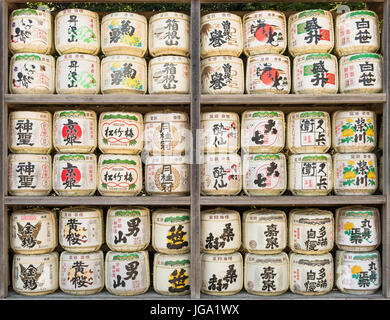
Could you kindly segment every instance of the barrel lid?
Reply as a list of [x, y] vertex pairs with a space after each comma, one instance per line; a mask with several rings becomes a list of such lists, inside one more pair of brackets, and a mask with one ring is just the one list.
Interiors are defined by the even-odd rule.
[[295, 57], [294, 60], [294, 62], [310, 61], [325, 60], [331, 60], [337, 63], [337, 59], [336, 56], [333, 55], [328, 53], [310, 53], [308, 54], [300, 55]]
[[172, 165], [189, 164], [189, 158], [188, 156], [170, 155], [164, 156], [160, 155], [157, 155], [153, 156], [147, 156], [146, 159], [145, 164], [148, 165]]
[[295, 263], [306, 264], [310, 266], [314, 264], [325, 264], [323, 263], [333, 264], [333, 257], [331, 253], [327, 253], [316, 255], [301, 254], [299, 253], [290, 252], [289, 255], [290, 261]]
[[229, 263], [235, 262], [238, 263], [242, 262], [242, 256], [240, 252], [235, 252], [233, 253], [225, 254], [217, 253], [219, 254], [206, 253], [202, 253], [201, 256], [201, 261], [210, 262], [217, 262], [219, 261]]
[[289, 17], [289, 21], [292, 20], [300, 19], [314, 16], [325, 15], [332, 17], [330, 12], [322, 9], [308, 9], [310, 10], [306, 10], [298, 12], [294, 14]]
[[215, 208], [201, 211], [201, 215], [216, 214], [220, 214], [235, 215], [240, 216], [240, 214], [238, 211], [234, 210], [226, 209], [227, 208], [217, 207], [219, 208]]
[[104, 112], [100, 114], [100, 118], [99, 121], [110, 120], [120, 119], [125, 120], [133, 121], [141, 123], [143, 123], [143, 116], [141, 113], [137, 112], [125, 112], [119, 111], [117, 112]]
[[376, 19], [378, 19], [377, 15], [374, 11], [368, 10], [364, 9], [366, 10], [358, 10], [347, 12], [344, 13], [338, 16], [337, 19], [341, 19], [343, 18], [347, 19], [356, 17], [356, 19], [361, 19], [361, 16], [370, 16]]
[[286, 218], [286, 213], [283, 211], [270, 208], [263, 208], [261, 209], [252, 209], [244, 212], [243, 214], [246, 215], [255, 215], [268, 216], [271, 218], [273, 217], [278, 218], [282, 216], [284, 217], [282, 218]]
[[205, 165], [212, 164], [220, 164], [224, 163], [227, 164], [231, 164], [232, 162], [237, 163], [241, 163], [241, 156], [235, 153], [228, 154], [224, 154], [222, 153], [220, 154], [201, 154], [200, 157], [200, 162]]
[[44, 10], [35, 9], [27, 8], [21, 8], [12, 11], [11, 16], [12, 17], [23, 15], [30, 16], [46, 15], [49, 17], [51, 17], [51, 13]]
[[176, 208], [166, 208], [164, 209], [158, 209], [153, 212], [153, 217], [163, 215], [163, 216], [170, 215], [178, 216], [185, 215], [190, 215], [190, 210], [186, 209]]
[[232, 56], [222, 55], [220, 56], [212, 56], [201, 60], [201, 66], [207, 64], [209, 64], [213, 62], [226, 62], [228, 61], [237, 63], [243, 65], [243, 60], [240, 58]]
[[84, 9], [70, 8], [58, 12], [56, 16], [56, 19], [62, 16], [71, 14], [73, 15], [77, 14], [93, 16], [96, 19], [100, 18], [99, 17], [98, 13], [96, 12]]
[[146, 60], [143, 58], [135, 56], [125, 55], [114, 55], [110, 56], [107, 56], [102, 59], [101, 64], [109, 62], [111, 63], [114, 62], [128, 62], [130, 61], [134, 63], [138, 63], [146, 66]]
[[[288, 257], [287, 253], [283, 252], [279, 252], [281, 253], [271, 254], [262, 254], [248, 253], [245, 255], [245, 259], [246, 263], [253, 264], [268, 264], [284, 262], [288, 262]], [[251, 262], [250, 259], [254, 259]]]
[[34, 53], [25, 52], [23, 53], [17, 53], [13, 55], [11, 59], [15, 61], [22, 60], [37, 61], [48, 60], [53, 63], [55, 62], [55, 60], [53, 56], [44, 54]]
[[187, 113], [183, 112], [176, 112], [168, 110], [163, 110], [165, 111], [154, 112], [150, 112], [144, 115], [144, 121], [145, 123], [158, 122], [187, 122], [189, 121], [189, 117]]
[[331, 155], [326, 153], [318, 153], [314, 154], [294, 154], [290, 155], [290, 159], [295, 162], [302, 161], [318, 162], [325, 161], [331, 161], [332, 159]]
[[201, 24], [205, 23], [208, 20], [217, 18], [218, 19], [224, 19], [228, 18], [238, 20], [241, 22], [241, 17], [235, 14], [228, 12], [218, 12], [214, 13], [210, 13], [202, 16], [201, 19]]
[[9, 157], [9, 161], [44, 161], [51, 162], [51, 155], [45, 154], [9, 154], [8, 159]]
[[69, 59], [71, 60], [75, 59], [79, 59], [77, 60], [80, 61], [83, 59], [88, 60], [93, 60], [97, 62], [95, 63], [99, 63], [100, 61], [99, 57], [97, 56], [84, 53], [65, 53], [67, 54], [60, 55], [57, 59], [57, 63], [60, 62], [65, 61]]
[[336, 215], [337, 215], [341, 218], [346, 217], [348, 212], [351, 213], [348, 215], [352, 215], [356, 216], [360, 215], [366, 217], [369, 215], [363, 212], [370, 212], [370, 210], [373, 214], [373, 216], [379, 214], [379, 210], [378, 209], [374, 207], [360, 206], [347, 206], [345, 207], [337, 208], [336, 211]]
[[345, 56], [340, 59], [340, 63], [344, 63], [349, 61], [349, 62], [365, 60], [375, 60], [382, 61], [382, 57], [380, 54], [374, 53], [358, 53], [360, 54], [356, 54]]
[[16, 210], [11, 213], [11, 216], [20, 216], [29, 215], [34, 214], [32, 215], [45, 214], [55, 214], [55, 212], [51, 210], [44, 208], [33, 208], [29, 209], [22, 209]]
[[[54, 158], [54, 162], [58, 161], [62, 161], [66, 162], [67, 161], [86, 161], [91, 160], [96, 162], [96, 155], [94, 154], [55, 154]], [[90, 157], [92, 159], [87, 159]]]
[[156, 253], [154, 257], [155, 262], [159, 261], [160, 262], [164, 263], [164, 266], [173, 266], [171, 267], [180, 266], [189, 266], [190, 264], [190, 255], [189, 253], [181, 254], [166, 254]]
[[313, 219], [318, 219], [318, 216], [322, 215], [325, 216], [329, 216], [333, 217], [333, 213], [331, 211], [318, 209], [319, 208], [306, 208], [304, 209], [294, 209], [291, 211], [290, 212], [290, 218], [293, 214], [294, 215], [300, 216], [299, 215], [310, 217], [308, 218], [313, 217]]
[[70, 207], [64, 208], [60, 210], [60, 214], [65, 213], [87, 213], [102, 215], [103, 211], [102, 209], [98, 208], [89, 207], [83, 206], [73, 206], [75, 207]]
[[145, 23], [147, 22], [147, 20], [145, 16], [132, 12], [114, 12], [104, 16], [102, 19], [102, 23], [107, 20], [110, 19], [116, 19], [114, 18], [123, 19], [128, 19], [135, 18], [141, 20]]
[[68, 259], [70, 255], [71, 256], [73, 257], [77, 256], [77, 260], [82, 260], [82, 257], [84, 257], [84, 259], [92, 260], [93, 259], [99, 259], [103, 260], [103, 251], [99, 250], [99, 251], [84, 253], [76, 253], [65, 251], [62, 252], [60, 256], [60, 259], [61, 263], [64, 259]]
[[188, 21], [190, 20], [190, 16], [186, 14], [179, 12], [175, 12], [169, 11], [167, 12], [163, 12], [155, 14], [152, 16], [151, 16], [149, 21], [150, 23], [158, 19], [165, 18], [176, 17], [188, 20]]
[[29, 119], [37, 117], [45, 117], [51, 119], [51, 113], [47, 111], [14, 111], [10, 112], [10, 119], [16, 118], [20, 118], [18, 117]]
[[166, 56], [161, 56], [153, 58], [149, 61], [149, 64], [152, 65], [156, 63], [168, 63], [166, 62], [173, 63], [185, 63], [189, 64], [190, 63], [190, 59], [186, 57], [182, 56], [168, 55], [164, 55]]
[[149, 216], [149, 209], [145, 207], [139, 206], [128, 206], [130, 207], [122, 206], [116, 206], [114, 207], [110, 207], [107, 212], [107, 216], [133, 216], [131, 215], [137, 216], [135, 215], [145, 216], [145, 215]]
[[270, 18], [280, 17], [284, 19], [285, 21], [285, 14], [282, 12], [274, 10], [260, 10], [256, 11], [250, 12], [243, 16], [243, 20], [244, 22], [247, 20], [256, 19], [260, 16], [266, 15], [270, 13], [274, 15]]
[[248, 57], [248, 62], [246, 63], [254, 63], [259, 62], [264, 58], [268, 58], [267, 63], [270, 59], [272, 63], [272, 60], [279, 59], [286, 63], [290, 64], [290, 60], [289, 57], [280, 54], [272, 53], [269, 53], [265, 54], [259, 54], [251, 56]]
[[208, 120], [213, 120], [222, 121], [220, 120], [227, 121], [234, 121], [239, 122], [240, 118], [238, 114], [239, 113], [229, 112], [204, 112], [202, 113], [201, 114], [201, 120], [205, 121]]
[[135, 166], [139, 167], [141, 163], [141, 157], [138, 155], [118, 154], [100, 154], [98, 163], [100, 166], [107, 165], [120, 165]]
[[123, 252], [111, 251], [111, 250], [106, 253], [106, 261], [126, 261], [139, 260], [143, 258], [146, 260], [148, 259], [148, 255], [146, 251], [128, 252]]
[[242, 119], [244, 120], [248, 118], [283, 118], [284, 120], [284, 114], [282, 111], [276, 110], [266, 111], [268, 110], [247, 110], [249, 111], [244, 111], [242, 114]]
[[276, 153], [278, 154], [245, 154], [244, 157], [244, 162], [247, 161], [270, 161], [281, 160], [285, 160], [285, 155], [281, 153]]
[[380, 252], [377, 250], [375, 250], [367, 252], [356, 252], [340, 250], [337, 250], [338, 255], [342, 254], [343, 255], [349, 255], [351, 256], [353, 260], [360, 261], [371, 261], [379, 258], [380, 256]]
[[352, 161], [356, 160], [367, 159], [372, 160], [376, 160], [376, 155], [373, 153], [335, 153], [334, 156], [333, 155], [335, 161], [342, 160], [352, 160]]
[[96, 119], [96, 112], [92, 110], [59, 110], [61, 111], [56, 111], [54, 114], [54, 119], [64, 117], [84, 117], [91, 116]]
[[328, 112], [320, 111], [304, 111], [300, 112], [293, 112], [289, 113], [288, 118], [290, 119], [294, 117], [295, 118], [314, 118], [329, 117], [329, 113]]
[[16, 260], [19, 262], [23, 263], [23, 261], [26, 261], [26, 263], [30, 262], [31, 260], [48, 262], [52, 262], [53, 258], [56, 261], [58, 261], [58, 257], [59, 255], [57, 251], [53, 251], [53, 252], [41, 254], [22, 254], [14, 253], [14, 261]]

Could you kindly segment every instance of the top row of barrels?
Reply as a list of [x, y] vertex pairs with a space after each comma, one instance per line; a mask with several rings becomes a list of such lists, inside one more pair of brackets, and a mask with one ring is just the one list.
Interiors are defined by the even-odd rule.
[[[28, 52], [32, 53], [53, 54], [56, 50], [59, 54], [80, 53], [96, 55], [101, 51], [106, 55], [129, 55], [143, 57], [148, 53], [153, 57], [168, 55], [190, 56], [190, 17], [184, 13], [166, 12], [155, 14], [149, 20], [149, 25], [145, 16], [128, 12], [117, 12], [103, 16], [100, 26], [98, 13], [82, 9], [67, 9], [56, 13], [53, 29], [51, 11], [28, 9], [18, 9], [11, 12], [9, 32], [9, 48], [12, 53]], [[225, 55], [238, 57], [244, 52], [246, 56], [268, 53], [281, 54], [285, 52], [288, 44], [288, 51], [293, 57], [310, 53], [329, 53], [333, 51], [340, 57], [357, 53], [374, 53], [380, 49], [380, 32], [378, 18], [374, 11], [364, 10], [348, 12], [338, 15], [335, 20], [335, 28], [332, 14], [328, 11], [319, 9], [299, 12], [288, 16], [288, 30], [285, 13], [270, 10], [254, 11], [241, 17], [232, 13], [224, 12], [207, 14], [201, 17], [200, 34], [200, 54], [202, 59], [213, 56]]]

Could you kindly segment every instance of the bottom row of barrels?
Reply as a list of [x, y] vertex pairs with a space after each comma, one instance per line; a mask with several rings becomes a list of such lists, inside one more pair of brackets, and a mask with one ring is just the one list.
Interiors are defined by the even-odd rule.
[[[210, 295], [232, 295], [241, 291], [243, 286], [248, 293], [259, 295], [276, 295], [283, 294], [289, 289], [294, 293], [304, 295], [320, 295], [328, 293], [336, 286], [342, 293], [361, 294], [372, 294], [381, 287], [381, 261], [380, 254], [377, 250], [361, 253], [336, 250], [334, 259], [331, 253], [316, 255], [308, 255], [282, 252], [277, 254], [263, 255], [247, 253], [244, 259], [240, 252], [228, 254], [218, 254], [202, 253], [201, 258], [201, 292]], [[15, 254], [13, 260], [12, 285], [16, 293], [28, 295], [41, 295], [55, 292], [59, 288], [66, 293], [76, 295], [85, 295], [98, 293], [105, 287], [113, 295], [136, 295], [144, 293], [149, 290], [150, 285], [149, 252], [141, 251], [129, 253], [108, 251], [105, 257], [102, 251], [87, 253], [73, 253], [65, 251], [59, 256], [58, 252], [36, 255]], [[172, 255], [156, 253], [153, 260], [153, 290], [162, 295], [184, 295], [190, 293], [190, 254], [180, 254]]]

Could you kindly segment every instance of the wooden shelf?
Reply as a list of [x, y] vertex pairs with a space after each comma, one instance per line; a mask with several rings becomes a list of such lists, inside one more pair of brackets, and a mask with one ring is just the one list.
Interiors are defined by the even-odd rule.
[[375, 195], [371, 196], [317, 196], [311, 197], [307, 196], [259, 196], [255, 197], [243, 196], [204, 196], [200, 197], [200, 205], [205, 206], [275, 206], [279, 207], [286, 206], [331, 206], [354, 205], [380, 205], [386, 203], [386, 197], [382, 195]]
[[296, 104], [349, 104], [386, 103], [386, 93], [379, 93], [377, 94], [341, 94], [319, 95], [304, 94], [268, 95], [251, 94], [235, 95], [236, 94], [228, 95], [201, 95], [200, 102], [202, 104], [212, 104], [235, 105], [257, 105], [280, 104], [285, 104], [289, 105]]
[[68, 206], [77, 205], [100, 206], [126, 206], [131, 205], [154, 206], [190, 206], [190, 196], [185, 197], [157, 196], [120, 197], [97, 196], [87, 197], [62, 197], [58, 196], [36, 197], [6, 196], [4, 200], [6, 205], [21, 205], [28, 206], [26, 205], [47, 206]]

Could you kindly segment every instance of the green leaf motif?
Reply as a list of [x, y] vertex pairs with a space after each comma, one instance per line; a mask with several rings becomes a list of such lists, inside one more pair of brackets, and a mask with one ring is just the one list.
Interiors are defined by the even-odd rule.
[[113, 160], [109, 159], [111, 160], [103, 160], [102, 165], [109, 164], [122, 164], [137, 165], [137, 163], [133, 160], [125, 160], [117, 159]]
[[116, 119], [124, 119], [128, 120], [139, 121], [139, 119], [135, 116], [126, 115], [120, 114], [107, 114], [103, 116], [103, 120]]

